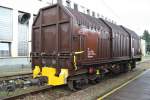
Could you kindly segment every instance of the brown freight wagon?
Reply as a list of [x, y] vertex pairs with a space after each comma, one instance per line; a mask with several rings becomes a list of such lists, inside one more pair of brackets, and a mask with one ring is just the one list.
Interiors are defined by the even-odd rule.
[[40, 9], [40, 10], [33, 24], [32, 41], [32, 53], [31, 51], [33, 74], [34, 78], [39, 78], [47, 82], [48, 85], [52, 85], [54, 86], [58, 85], [67, 84], [72, 89], [79, 89], [82, 84], [90, 82], [98, 82], [105, 73], [110, 72], [115, 74], [127, 71], [135, 67], [135, 62], [141, 60], [140, 42], [140, 38], [132, 31], [122, 26], [119, 26], [109, 22], [100, 18], [96, 18], [87, 14], [82, 13], [75, 9], [71, 9], [70, 7], [66, 7], [60, 4], [57, 4], [50, 6]]

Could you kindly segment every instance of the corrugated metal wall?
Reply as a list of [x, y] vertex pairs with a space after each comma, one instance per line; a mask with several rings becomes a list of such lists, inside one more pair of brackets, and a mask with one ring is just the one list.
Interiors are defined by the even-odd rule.
[[12, 10], [7, 8], [0, 7], [0, 57], [6, 57], [11, 55], [10, 52], [10, 46], [11, 42], [13, 39], [13, 17]]
[[7, 9], [7, 8], [0, 7], [0, 40], [7, 41], [12, 41], [13, 33], [13, 26], [12, 23], [13, 25], [13, 21], [12, 10], [11, 9]]
[[28, 54], [28, 50], [29, 52], [28, 47], [28, 40], [29, 28], [29, 24], [27, 23], [22, 24], [18, 22], [18, 56], [27, 56]]

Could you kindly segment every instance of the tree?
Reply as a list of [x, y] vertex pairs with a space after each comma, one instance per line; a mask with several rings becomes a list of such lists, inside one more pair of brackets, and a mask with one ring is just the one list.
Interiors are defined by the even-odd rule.
[[149, 43], [150, 41], [150, 35], [148, 31], [149, 30], [144, 30], [144, 32], [142, 38], [143, 39], [147, 42], [145, 43]]
[[146, 52], [149, 53], [150, 53], [150, 35], [148, 31], [149, 30], [144, 30], [144, 32], [142, 38], [143, 39], [145, 40], [146, 44]]

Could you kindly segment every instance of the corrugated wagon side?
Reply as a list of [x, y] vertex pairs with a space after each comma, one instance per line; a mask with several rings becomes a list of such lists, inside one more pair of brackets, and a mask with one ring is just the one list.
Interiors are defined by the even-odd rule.
[[[69, 13], [63, 6], [59, 5], [56, 4], [51, 6], [40, 9], [40, 10], [33, 24], [32, 41], [32, 54], [31, 52], [32, 58], [32, 68], [35, 69], [34, 72], [34, 77], [36, 77], [40, 72], [42, 75], [43, 76], [47, 76], [48, 78], [48, 84], [55, 85], [62, 84], [66, 83], [65, 82], [64, 78], [68, 76], [68, 69], [67, 69], [70, 63], [70, 59], [71, 49], [71, 42], [72, 24], [72, 20]], [[61, 76], [57, 75], [61, 73], [63, 73]], [[54, 72], [50, 74], [52, 75], [47, 74], [50, 72]], [[56, 73], [56, 77], [55, 75]], [[51, 78], [51, 82], [50, 80]]]
[[[33, 77], [36, 78], [40, 78], [45, 79], [48, 85], [52, 85], [54, 86], [58, 85], [67, 84], [72, 89], [78, 89], [84, 84], [90, 82], [99, 82], [102, 76], [106, 73], [111, 72], [115, 74], [125, 72], [131, 68], [133, 63], [131, 55], [131, 46], [131, 37], [129, 33], [119, 26], [109, 22], [102, 19], [96, 18], [87, 14], [82, 13], [76, 10], [69, 7], [65, 7], [59, 3], [54, 5], [50, 6], [40, 9], [40, 10], [33, 24], [32, 41], [32, 50], [31, 55], [32, 59]], [[136, 54], [139, 47], [137, 44], [135, 52]], [[137, 43], [137, 41], [133, 41], [132, 43]]]

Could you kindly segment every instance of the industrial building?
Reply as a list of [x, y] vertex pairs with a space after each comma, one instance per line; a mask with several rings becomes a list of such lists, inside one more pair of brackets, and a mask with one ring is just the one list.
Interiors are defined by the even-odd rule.
[[[0, 56], [1, 58], [12, 57], [20, 57], [29, 56], [31, 49], [31, 31], [33, 20], [37, 13], [40, 8], [45, 6], [50, 5], [51, 1], [49, 0], [0, 0]], [[21, 17], [25, 17], [27, 21], [25, 23], [21, 23], [20, 20]]]
[[32, 25], [33, 21], [37, 14], [40, 8], [50, 5], [53, 2], [50, 0], [0, 0], [0, 67], [1, 73], [0, 71], [0, 76], [13, 74], [29, 72], [31, 71], [31, 65], [29, 55], [30, 55], [31, 47], [31, 39]]

